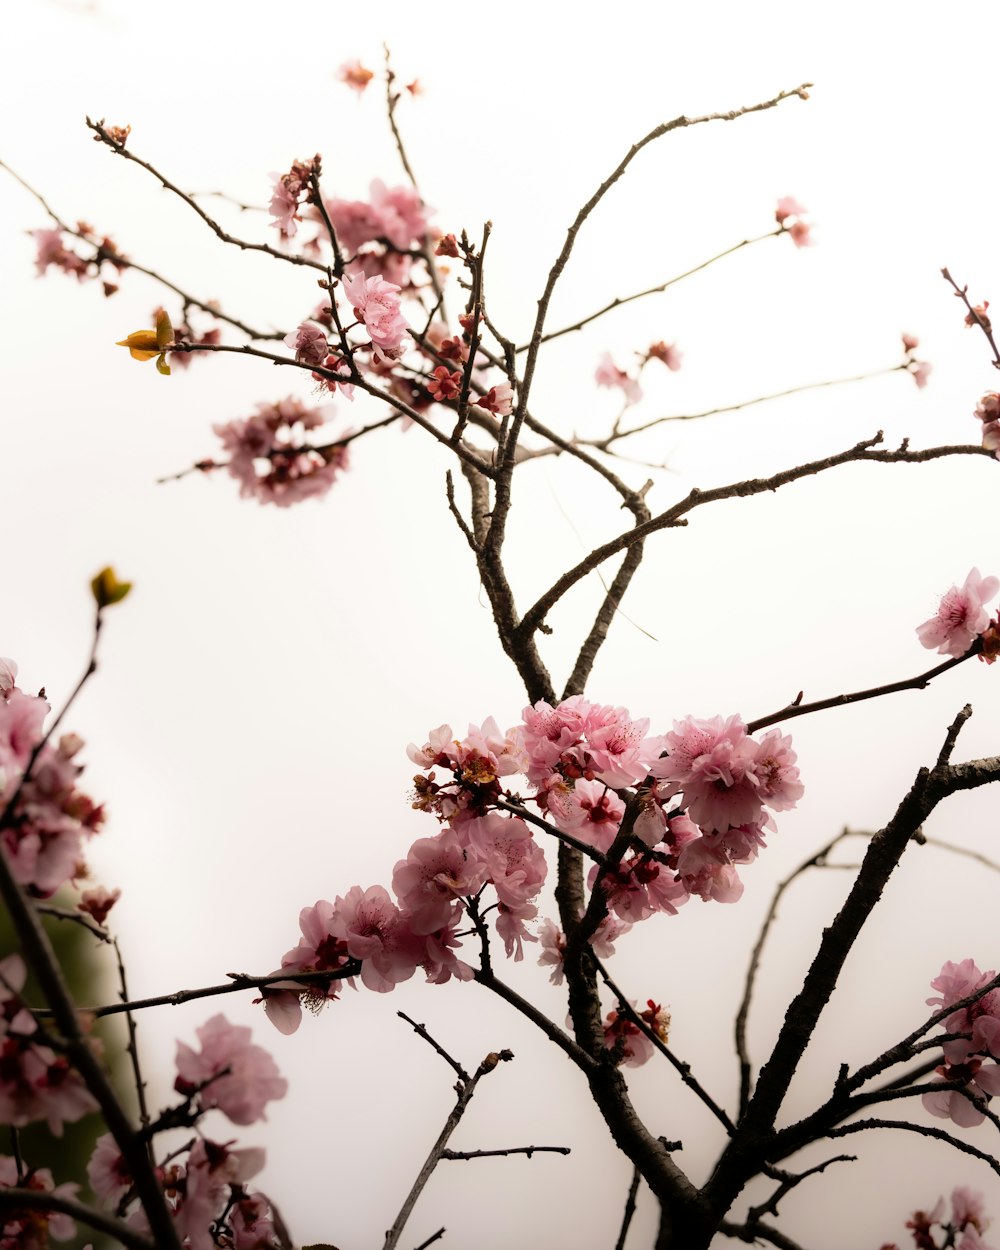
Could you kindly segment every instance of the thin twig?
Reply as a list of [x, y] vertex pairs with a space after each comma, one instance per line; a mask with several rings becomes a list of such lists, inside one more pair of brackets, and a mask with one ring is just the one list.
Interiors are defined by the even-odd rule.
[[[128, 1035], [127, 1051], [132, 1069], [142, 1130], [149, 1130], [150, 1118], [145, 1093], [146, 1086], [142, 1075], [137, 1044], [136, 1025], [131, 1009], [125, 1011]], [[118, 940], [112, 942], [116, 955], [120, 987], [120, 997], [123, 1004], [127, 1003], [129, 998], [127, 984], [126, 973]], [[147, 1138], [151, 1163], [155, 1163], [151, 1140]]]
[[[786, 232], [780, 227], [761, 235], [742, 240], [686, 271], [669, 279], [662, 283], [625, 297], [617, 297], [600, 309], [586, 316], [574, 323], [542, 335], [541, 343], [546, 343], [570, 333], [578, 331], [595, 320], [616, 309], [641, 298], [664, 292], [684, 279], [701, 271], [718, 261], [744, 248], [767, 239], [777, 237]], [[526, 343], [516, 347], [516, 352], [520, 354], [527, 350], [531, 343]]]
[[484, 1150], [458, 1151], [446, 1149], [441, 1152], [441, 1159], [461, 1161], [483, 1158], [524, 1154], [530, 1159], [534, 1153], [556, 1153], [567, 1156], [571, 1153], [571, 1148], [559, 1146], [528, 1146], [522, 1147]]
[[630, 1002], [608, 973], [602, 962], [595, 954], [591, 953], [591, 959], [608, 988], [615, 996], [618, 1002], [618, 1008], [632, 1023], [636, 1025], [653, 1045], [672, 1065], [679, 1074], [683, 1082], [702, 1102], [731, 1135], [734, 1131], [733, 1122], [727, 1114], [715, 1101], [692, 1074], [689, 1064], [679, 1059], [633, 1008]]
[[255, 341], [279, 341], [285, 336], [280, 332], [262, 332], [223, 312], [214, 302], [201, 300], [182, 289], [156, 271], [146, 267], [116, 251], [113, 256], [100, 244], [95, 243], [88, 234], [69, 225], [52, 209], [46, 199], [7, 164], [0, 160], [0, 167], [7, 171], [40, 205], [60, 230], [96, 248], [98, 258], [104, 257], [115, 265], [134, 270], [145, 275], [180, 297], [185, 307], [194, 307], [239, 330]]
[[626, 1199], [620, 1230], [615, 1245], [615, 1250], [624, 1250], [627, 1234], [636, 1209], [636, 1201], [640, 1180], [640, 1173], [638, 1168], [634, 1166], [633, 1173]]
[[735, 1041], [740, 1070], [739, 1118], [741, 1118], [749, 1101], [751, 1086], [751, 1066], [746, 1033], [750, 1007], [764, 946], [778, 914], [778, 907], [785, 892], [797, 878], [810, 868], [827, 866], [827, 857], [840, 841], [853, 834], [845, 828], [812, 856], [801, 863], [777, 885], [768, 910], [753, 948], [744, 983], [744, 990], [735, 1021]]
[[164, 188], [175, 195], [192, 209], [222, 242], [235, 246], [244, 251], [257, 251], [294, 266], [302, 266], [326, 272], [326, 265], [303, 255], [286, 252], [267, 244], [250, 242], [228, 233], [187, 193], [178, 187], [149, 162], [137, 156], [122, 143], [117, 142], [105, 128], [102, 122], [86, 117], [86, 124], [113, 153], [143, 168], [159, 181]]
[[429, 1033], [424, 1025], [416, 1022], [403, 1011], [398, 1011], [397, 1015], [411, 1025], [415, 1032], [425, 1040], [452, 1068], [463, 1082], [470, 1079], [463, 1066], [448, 1053]]
[[686, 525], [687, 514], [704, 505], [726, 499], [743, 498], [774, 491], [793, 482], [822, 473], [848, 463], [918, 463], [955, 455], [983, 456], [994, 459], [991, 452], [979, 446], [967, 445], [952, 445], [913, 451], [904, 446], [892, 451], [876, 449], [883, 436], [880, 430], [874, 437], [858, 443], [842, 452], [781, 471], [767, 478], [744, 480], [708, 490], [692, 489], [686, 497], [664, 512], [599, 546], [560, 577], [525, 614], [518, 628], [520, 634], [525, 635], [535, 631], [558, 601], [579, 581], [609, 558], [651, 534], [667, 528]]
[[448, 1141], [463, 1116], [481, 1078], [494, 1070], [500, 1062], [510, 1061], [514, 1057], [509, 1050], [491, 1052], [479, 1065], [472, 1077], [459, 1079], [457, 1090], [458, 1096], [454, 1107], [418, 1174], [391, 1228], [387, 1231], [383, 1250], [394, 1250], [415, 1203], [441, 1158]]

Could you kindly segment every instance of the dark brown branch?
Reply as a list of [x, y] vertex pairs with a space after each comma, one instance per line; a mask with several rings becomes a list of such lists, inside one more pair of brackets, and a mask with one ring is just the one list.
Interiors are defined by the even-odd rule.
[[912, 1132], [942, 1141], [959, 1151], [978, 1159], [988, 1165], [1000, 1177], [1000, 1162], [992, 1156], [943, 1130], [934, 1126], [875, 1118], [871, 1118], [831, 1129], [824, 1133], [824, 1137], [833, 1139], [872, 1129], [896, 1129]]
[[34, 197], [55, 224], [59, 230], [96, 248], [98, 258], [104, 257], [118, 266], [134, 270], [145, 275], [180, 297], [185, 308], [194, 307], [239, 330], [254, 341], [280, 341], [284, 336], [279, 332], [262, 332], [223, 312], [215, 303], [201, 300], [182, 289], [159, 273], [140, 264], [117, 252], [112, 256], [102, 244], [97, 244], [84, 232], [67, 224], [50, 206], [44, 197], [10, 167], [0, 160], [0, 167], [6, 170], [28, 193]]
[[566, 1156], [571, 1153], [571, 1148], [559, 1146], [527, 1146], [525, 1147], [464, 1151], [443, 1150], [440, 1157], [445, 1160], [462, 1161], [490, 1157], [508, 1156], [518, 1154], [524, 1154], [530, 1159], [534, 1153], [556, 1153]]
[[698, 412], [662, 416], [623, 431], [616, 427], [610, 435], [602, 439], [592, 439], [580, 440], [581, 444], [606, 451], [616, 442], [636, 434], [642, 433], [666, 423], [691, 421], [736, 412], [768, 402], [815, 390], [867, 381], [882, 376], [907, 369], [907, 362], [862, 374], [801, 385], [736, 403]]
[[777, 1229], [757, 1221], [741, 1224], [728, 1221], [721, 1221], [718, 1231], [729, 1237], [749, 1243], [755, 1243], [762, 1239], [781, 1250], [805, 1250], [801, 1245]]
[[993, 352], [993, 367], [1000, 369], [1000, 351], [994, 338], [989, 318], [981, 316], [976, 310], [967, 297], [967, 286], [960, 287], [955, 281], [947, 268], [943, 268], [941, 272], [944, 279], [953, 287], [955, 295], [962, 300], [968, 311], [968, 318], [982, 330]]
[[651, 1043], [671, 1064], [679, 1074], [683, 1082], [700, 1100], [723, 1126], [728, 1134], [735, 1132], [733, 1122], [727, 1114], [706, 1091], [692, 1074], [690, 1064], [679, 1059], [667, 1045], [635, 1010], [628, 999], [614, 981], [596, 954], [592, 954], [591, 958], [605, 984], [617, 999], [619, 1011], [638, 1027]]
[[506, 1049], [499, 1052], [491, 1052], [481, 1063], [471, 1078], [459, 1079], [457, 1090], [458, 1095], [456, 1103], [422, 1167], [392, 1226], [386, 1235], [383, 1250], [394, 1250], [415, 1203], [441, 1158], [448, 1141], [463, 1116], [481, 1078], [494, 1070], [500, 1062], [506, 1062], [513, 1059], [512, 1053]]
[[307, 257], [283, 251], [268, 244], [251, 242], [230, 234], [226, 231], [185, 192], [170, 181], [151, 164], [133, 153], [122, 143], [117, 142], [105, 128], [101, 121], [96, 122], [87, 116], [86, 125], [95, 132], [95, 136], [116, 154], [140, 166], [155, 177], [165, 189], [171, 192], [192, 209], [222, 242], [235, 246], [244, 251], [257, 251], [294, 266], [302, 266], [326, 272], [326, 265]]
[[779, 905], [785, 892], [798, 877], [812, 867], [826, 867], [829, 854], [844, 838], [851, 835], [851, 831], [844, 829], [811, 857], [803, 861], [777, 885], [768, 910], [751, 953], [742, 996], [735, 1022], [735, 1040], [740, 1069], [739, 1119], [743, 1116], [749, 1101], [751, 1085], [751, 1068], [746, 1031], [752, 997], [764, 947], [772, 927], [777, 918]]
[[[132, 1069], [140, 1120], [141, 1130], [148, 1131], [151, 1122], [146, 1099], [146, 1084], [142, 1075], [137, 1043], [136, 1026], [131, 1010], [125, 1010], [128, 1038], [127, 1051]], [[126, 973], [118, 941], [114, 939], [113, 944], [116, 956], [120, 990], [120, 998], [123, 1004], [129, 1002]], [[150, 1142], [150, 1160], [155, 1166], [155, 1161], [152, 1156], [152, 1147]]]
[[757, 719], [748, 723], [747, 730], [752, 734], [770, 725], [800, 716], [912, 689], [917, 690], [925, 689], [932, 680], [967, 660], [981, 651], [981, 640], [977, 639], [965, 654], [951, 658], [914, 677], [852, 693], [843, 694], [807, 703], [793, 701], [779, 711]]
[[633, 1173], [626, 1199], [621, 1226], [615, 1245], [615, 1250], [624, 1250], [626, 1239], [636, 1208], [636, 1201], [640, 1180], [640, 1174], [637, 1167], [633, 1167]]
[[[759, 1152], [773, 1132], [774, 1122], [793, 1076], [857, 938], [914, 835], [935, 807], [952, 793], [1000, 779], [1000, 757], [952, 765], [945, 758], [932, 769], [922, 768], [889, 824], [870, 840], [862, 865], [842, 908], [824, 932], [816, 955], [799, 992], [789, 1006], [775, 1046], [762, 1070], [737, 1134], [724, 1151], [704, 1193], [712, 1206], [725, 1211], [756, 1167]], [[967, 706], [952, 723], [946, 741], [953, 745], [956, 727], [967, 720], [972, 711]]]
[[747, 480], [708, 490], [692, 489], [687, 496], [669, 509], [598, 547], [558, 579], [525, 614], [518, 631], [526, 636], [537, 629], [553, 606], [578, 582], [607, 559], [653, 533], [667, 528], [686, 524], [685, 515], [699, 507], [725, 499], [741, 498], [774, 491], [788, 484], [851, 462], [918, 463], [953, 455], [972, 455], [993, 458], [992, 453], [982, 447], [966, 445], [945, 446], [917, 451], [902, 447], [894, 451], [874, 449], [883, 437], [880, 431], [874, 438], [865, 440], [842, 452], [777, 473], [768, 478]]
[[[786, 232], [782, 227], [752, 238], [744, 239], [686, 271], [660, 284], [625, 297], [617, 297], [600, 309], [586, 316], [574, 323], [543, 335], [540, 342], [545, 343], [571, 333], [581, 330], [587, 325], [610, 312], [641, 298], [664, 292], [684, 279], [698, 273], [718, 261], [746, 247], [766, 239], [778, 237]], [[515, 349], [519, 354], [527, 350], [530, 344], [522, 344]]]
[[[731, 121], [748, 114], [771, 109], [792, 95], [806, 100], [809, 84], [803, 84], [793, 90], [781, 92], [770, 100], [728, 112], [714, 113], [691, 118], [682, 115], [656, 127], [631, 147], [625, 156], [579, 211], [568, 230], [563, 246], [549, 273], [544, 290], [539, 300], [535, 324], [527, 349], [527, 355], [520, 393], [519, 409], [526, 410], [539, 350], [543, 341], [545, 322], [553, 291], [570, 257], [578, 234], [583, 225], [606, 194], [624, 174], [634, 158], [649, 144], [674, 130], [717, 120]], [[515, 416], [506, 454], [508, 464], [513, 465], [512, 451], [518, 439], [519, 423]]]
[[[154, 1242], [141, 1234], [124, 1222], [76, 1201], [50, 1193], [27, 1188], [9, 1187], [0, 1187], [0, 1214], [15, 1216], [19, 1211], [29, 1210], [64, 1214], [132, 1250], [154, 1250]], [[0, 1220], [0, 1225], [7, 1221]]]
[[254, 977], [243, 974], [230, 974], [231, 981], [218, 985], [179, 991], [170, 994], [80, 1009], [97, 1018], [164, 1005], [175, 1006], [197, 999], [290, 983], [299, 984], [306, 988], [311, 984], [325, 984], [331, 981], [358, 975], [360, 968], [359, 961], [352, 961], [338, 970], [319, 972], [280, 972], [261, 977]]
[[460, 1080], [466, 1081], [470, 1079], [467, 1073], [460, 1063], [451, 1056], [429, 1033], [424, 1025], [416, 1022], [403, 1011], [398, 1011], [397, 1015], [411, 1025], [415, 1032], [427, 1042], [449, 1065], [456, 1073]]

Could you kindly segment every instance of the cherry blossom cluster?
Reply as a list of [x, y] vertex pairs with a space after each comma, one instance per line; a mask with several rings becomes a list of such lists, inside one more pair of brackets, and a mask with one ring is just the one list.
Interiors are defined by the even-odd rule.
[[[649, 719], [634, 721], [626, 710], [573, 697], [554, 707], [542, 701], [524, 710], [522, 723], [503, 734], [492, 717], [457, 740], [447, 724], [432, 730], [425, 745], [408, 747], [409, 758], [423, 770], [414, 779], [414, 807], [434, 815], [444, 828], [434, 837], [418, 839], [392, 872], [393, 899], [382, 886], [355, 887], [331, 903], [321, 900], [300, 914], [301, 943], [282, 958], [281, 972], [315, 973], [315, 982], [282, 982], [264, 991], [265, 1010], [278, 1029], [291, 1033], [300, 1023], [302, 999], [311, 1007], [337, 995], [340, 978], [358, 976], [366, 987], [385, 992], [423, 968], [430, 982], [470, 978], [474, 971], [454, 953], [462, 938], [474, 932], [485, 941], [484, 919], [491, 911], [508, 957], [523, 958], [523, 943], [541, 940], [541, 965], [552, 967], [551, 980], [560, 984], [565, 938], [553, 921], [543, 921], [537, 936], [529, 929], [548, 868], [523, 804], [534, 804], [552, 837], [565, 836], [595, 859], [589, 886], [601, 892], [602, 914], [589, 941], [598, 958], [613, 954], [614, 942], [636, 923], [659, 911], [673, 914], [694, 893], [706, 901], [734, 902], [743, 891], [734, 865], [754, 860], [772, 823], [763, 809], [786, 810], [803, 794], [789, 738], [773, 730], [755, 742], [738, 717], [680, 721], [667, 735], [648, 735]], [[628, 1015], [611, 1014], [606, 1042], [625, 1062], [640, 1063], [652, 1053], [648, 1038]], [[514, 776], [525, 777], [532, 792], [526, 800], [507, 783]], [[655, 1033], [665, 1032], [666, 1015], [657, 1007], [648, 1022]], [[490, 886], [495, 902], [482, 898]]]
[[[305, 499], [321, 496], [330, 489], [340, 472], [348, 467], [349, 453], [346, 445], [335, 443], [319, 446], [307, 443], [305, 434], [322, 426], [328, 419], [328, 410], [307, 407], [297, 398], [289, 397], [275, 403], [257, 405], [257, 414], [214, 426], [229, 456], [225, 467], [239, 483], [241, 496], [284, 507]], [[205, 470], [219, 466], [212, 461], [202, 461], [198, 467]]]
[[12, 954], [0, 961], [0, 1124], [21, 1127], [36, 1121], [45, 1121], [53, 1134], [61, 1137], [65, 1123], [74, 1123], [86, 1114], [97, 1109], [97, 1104], [79, 1076], [63, 1055], [59, 1055], [49, 1046], [33, 1015], [20, 997], [26, 978], [25, 964], [19, 955]]
[[[955, 1083], [955, 1087], [921, 1095], [924, 1108], [936, 1117], [947, 1118], [964, 1127], [979, 1125], [985, 1118], [980, 1106], [1000, 1093], [1000, 1064], [991, 1061], [1000, 1059], [1000, 988], [988, 990], [972, 1003], [957, 1009], [940, 1022], [946, 1033], [960, 1035], [942, 1044], [944, 1062], [936, 1070], [942, 1082]], [[948, 961], [930, 985], [939, 993], [927, 1000], [927, 1004], [943, 1010], [978, 991], [995, 979], [995, 971], [981, 972], [972, 959], [965, 959], [959, 964]]]
[[938, 653], [955, 657], [962, 656], [978, 638], [982, 638], [981, 658], [991, 664], [1000, 651], [1000, 618], [991, 622], [985, 606], [1000, 590], [1000, 579], [994, 576], [982, 577], [977, 568], [972, 568], [962, 587], [952, 586], [942, 597], [936, 614], [916, 629], [920, 644], [929, 649], [936, 649]]
[[[0, 1219], [0, 1245], [6, 1250], [33, 1250], [45, 1247], [48, 1237], [62, 1242], [76, 1237], [76, 1225], [70, 1217], [60, 1212], [39, 1210], [26, 1207], [22, 1211], [16, 1208], [7, 1211]], [[74, 1200], [80, 1187], [77, 1183], [69, 1182], [55, 1186], [51, 1171], [46, 1168], [30, 1169], [19, 1173], [17, 1161], [11, 1156], [0, 1156], [0, 1186], [17, 1188], [60, 1198]]]
[[787, 233], [796, 247], [812, 246], [814, 242], [811, 236], [812, 225], [804, 220], [807, 211], [794, 197], [787, 196], [779, 199], [775, 212], [775, 218], [782, 230]]
[[915, 354], [919, 344], [919, 339], [912, 334], [904, 333], [902, 339], [905, 357], [903, 368], [910, 373], [918, 389], [925, 389], [933, 367], [929, 362], [918, 359]]
[[51, 707], [43, 697], [28, 694], [16, 686], [17, 666], [12, 660], [0, 658], [0, 811], [7, 811], [0, 834], [0, 844], [16, 880], [36, 898], [47, 898], [72, 879], [84, 875], [83, 842], [101, 829], [105, 811], [76, 787], [82, 768], [75, 760], [84, 743], [76, 734], [63, 734], [55, 745], [47, 743], [37, 755], [26, 778], [25, 773], [43, 737], [43, 723]]
[[[265, 1250], [276, 1243], [269, 1204], [263, 1194], [247, 1192], [245, 1185], [263, 1167], [266, 1152], [259, 1148], [234, 1149], [234, 1141], [219, 1143], [199, 1135], [181, 1163], [178, 1153], [156, 1170], [181, 1237], [192, 1250], [217, 1250], [220, 1235], [227, 1231], [234, 1250]], [[266, 1103], [283, 1097], [288, 1088], [268, 1052], [251, 1042], [251, 1030], [228, 1022], [218, 1014], [197, 1030], [199, 1050], [178, 1042], [175, 1087], [185, 1103], [160, 1117], [163, 1126], [195, 1126], [206, 1112], [218, 1108], [234, 1125], [248, 1125], [265, 1118]], [[129, 1223], [143, 1228], [144, 1215], [138, 1208], [127, 1215], [136, 1198], [129, 1169], [111, 1134], [99, 1137], [87, 1167], [88, 1182], [96, 1198], [107, 1207], [127, 1216]], [[228, 1229], [218, 1226], [224, 1212]]]
[[[943, 1250], [947, 1247], [953, 1247], [957, 1250], [994, 1250], [982, 1238], [991, 1221], [986, 1217], [983, 1193], [964, 1186], [954, 1188], [950, 1197], [951, 1213], [945, 1218], [945, 1202], [941, 1197], [929, 1212], [917, 1210], [906, 1223], [917, 1250]], [[880, 1250], [900, 1250], [896, 1243], [884, 1243]]]
[[976, 407], [974, 414], [982, 423], [982, 446], [991, 451], [1000, 459], [1000, 395], [996, 392], [987, 392], [981, 398]]
[[79, 241], [84, 243], [92, 253], [88, 256], [79, 255], [67, 241], [62, 230], [57, 228], [41, 229], [32, 232], [37, 248], [35, 263], [37, 275], [44, 276], [51, 265], [82, 281], [100, 278], [105, 296], [110, 296], [118, 290], [118, 278], [121, 272], [128, 267], [127, 259], [108, 236], [99, 237], [92, 226], [80, 221], [77, 225]]

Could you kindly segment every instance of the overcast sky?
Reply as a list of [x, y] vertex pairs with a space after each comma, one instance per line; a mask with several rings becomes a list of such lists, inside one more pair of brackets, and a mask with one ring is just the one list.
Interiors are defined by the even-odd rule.
[[[747, 106], [809, 81], [812, 95], [758, 116], [677, 132], [645, 150], [588, 224], [551, 310], [556, 325], [674, 275], [772, 225], [776, 199], [794, 194], [817, 224], [813, 249], [771, 239], [561, 341], [541, 363], [531, 406], [561, 432], [600, 432], [615, 418], [616, 398], [592, 384], [602, 351], [624, 362], [659, 338], [685, 351], [681, 372], [650, 371], [641, 418], [706, 409], [898, 363], [901, 331], [917, 334], [935, 373], [924, 392], [902, 373], [695, 422], [668, 425], [633, 445], [620, 469], [660, 509], [687, 492], [781, 469], [875, 435], [920, 446], [976, 442], [975, 401], [996, 382], [982, 337], [968, 331], [939, 271], [946, 264], [979, 300], [1000, 289], [992, 172], [997, 8], [974, 0], [946, 18], [931, 4], [624, 3], [591, 11], [561, 4], [340, 6], [178, 1], [160, 10], [105, 0], [87, 6], [39, 0], [10, 14], [2, 158], [70, 220], [89, 220], [132, 258], [252, 322], [290, 330], [318, 301], [313, 275], [224, 247], [148, 176], [91, 142], [84, 115], [133, 128], [129, 146], [185, 188], [266, 203], [270, 173], [320, 151], [327, 194], [363, 199], [371, 180], [404, 181], [376, 87], [359, 99], [334, 76], [354, 56], [378, 70], [387, 40], [402, 82], [418, 78], [425, 92], [400, 106], [400, 124], [437, 226], [476, 235], [493, 220], [486, 285], [494, 320], [521, 340], [567, 224], [631, 144], [662, 120]], [[117, 913], [137, 997], [272, 969], [296, 939], [299, 908], [388, 878], [411, 841], [434, 828], [409, 808], [406, 745], [440, 723], [517, 722], [525, 696], [496, 642], [465, 543], [446, 512], [443, 453], [417, 430], [366, 439], [328, 498], [282, 512], [242, 500], [224, 476], [154, 484], [219, 449], [210, 427], [309, 386], [258, 361], [215, 356], [165, 380], [115, 347], [163, 298], [153, 281], [128, 273], [113, 299], [57, 273], [35, 280], [30, 230], [49, 225], [41, 208], [10, 179], [2, 181], [3, 492], [6, 542], [0, 649], [58, 703], [75, 681], [90, 645], [89, 577], [110, 562], [137, 590], [108, 620], [100, 670], [70, 720], [87, 741], [88, 786], [112, 814], [92, 859], [101, 879], [124, 890]], [[804, 689], [807, 700], [910, 676], [930, 666], [912, 631], [972, 566], [1000, 574], [993, 462], [973, 457], [923, 466], [855, 466], [759, 499], [723, 503], [656, 539], [592, 677], [590, 696], [651, 718], [657, 733], [684, 715], [766, 715]], [[413, 1013], [468, 1065], [504, 1045], [518, 1058], [481, 1088], [457, 1147], [568, 1143], [574, 1155], [442, 1166], [412, 1219], [410, 1243], [447, 1224], [447, 1245], [613, 1245], [629, 1178], [578, 1078], [545, 1041], [474, 987], [406, 985], [390, 997], [352, 993], [286, 1040], [246, 1000], [221, 1007], [272, 1050], [292, 1089], [262, 1130], [240, 1139], [270, 1144], [266, 1187], [297, 1237], [356, 1250], [379, 1243], [452, 1101], [450, 1073], [393, 1014]], [[739, 906], [690, 904], [677, 918], [652, 920], [620, 944], [616, 978], [635, 996], [670, 1003], [676, 1049], [725, 1103], [736, 1091], [730, 1024], [749, 948], [776, 881], [842, 827], [882, 826], [964, 702], [976, 709], [956, 754], [963, 759], [999, 750], [997, 673], [975, 662], [930, 688], [792, 724], [806, 795], [745, 875]], [[792, 1095], [796, 1111], [827, 1092], [838, 1064], [870, 1057], [923, 1019], [928, 983], [947, 958], [996, 967], [996, 876], [933, 848], [913, 849], [853, 959]], [[787, 1232], [815, 1250], [901, 1239], [906, 1215], [962, 1181], [989, 1190], [991, 1175], [920, 1139], [887, 1142], [906, 1179], [885, 1186], [886, 1149], [856, 1141], [861, 1160], [803, 1187], [788, 1203]], [[520, 474], [510, 552], [521, 607], [621, 523], [615, 500], [571, 465], [545, 459]], [[850, 878], [827, 872], [801, 884], [782, 912], [750, 1037], [759, 1061]], [[721, 1143], [667, 1071], [651, 1063], [631, 1080], [655, 1131], [685, 1140], [685, 1164], [699, 1181]], [[996, 796], [952, 799], [927, 832], [997, 858]], [[174, 1045], [217, 1009], [199, 1002], [143, 1021], [140, 1035], [166, 1094]], [[601, 588], [593, 577], [554, 615], [546, 652], [559, 686]], [[508, 973], [519, 989], [561, 1020], [565, 1005], [530, 959]], [[231, 214], [232, 229], [271, 240], [264, 216]], [[629, 1246], [648, 1245], [654, 1214], [644, 1198]], [[338, 402], [340, 429], [378, 414]]]

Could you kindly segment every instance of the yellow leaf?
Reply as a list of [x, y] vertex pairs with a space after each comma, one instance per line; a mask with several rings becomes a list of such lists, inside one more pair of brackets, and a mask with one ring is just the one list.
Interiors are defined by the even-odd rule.
[[169, 317], [165, 309], [160, 309], [156, 319], [155, 338], [157, 346], [161, 351], [172, 344], [174, 335], [173, 328]]
[[164, 353], [160, 353], [156, 366], [158, 372], [164, 375], [169, 376], [171, 372], [171, 368], [166, 361], [166, 357]]
[[94, 598], [99, 610], [103, 609], [123, 600], [132, 588], [132, 583], [124, 582], [119, 582], [112, 568], [108, 566], [99, 572], [90, 584]]

